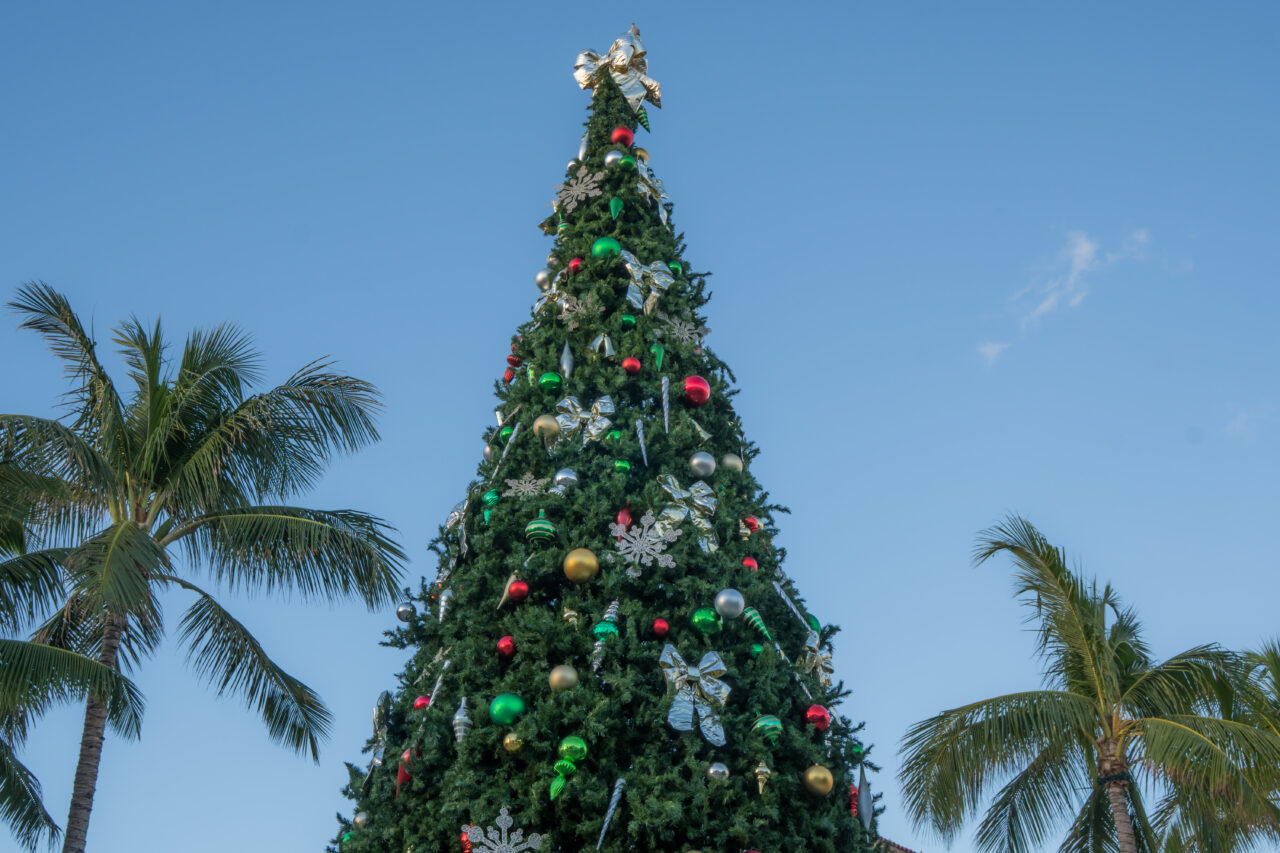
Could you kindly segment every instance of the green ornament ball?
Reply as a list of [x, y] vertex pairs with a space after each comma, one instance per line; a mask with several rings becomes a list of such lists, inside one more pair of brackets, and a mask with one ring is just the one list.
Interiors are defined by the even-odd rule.
[[806, 614], [806, 620], [811, 630], [821, 633], [822, 628], [822, 624], [813, 614]]
[[752, 727], [752, 731], [757, 733], [769, 741], [771, 745], [776, 745], [779, 737], [783, 730], [782, 722], [778, 717], [771, 715], [762, 715], [757, 718]]
[[597, 639], [601, 639], [617, 637], [619, 633], [618, 629], [615, 623], [607, 620], [596, 623], [592, 629], [592, 635]]
[[496, 506], [501, 501], [501, 493], [495, 489], [487, 492], [483, 495], [482, 500], [485, 506], [490, 507]]
[[508, 693], [499, 695], [492, 700], [489, 710], [491, 720], [498, 725], [509, 725], [513, 723], [525, 712], [526, 708], [524, 701], [517, 695]]
[[722, 618], [712, 607], [705, 607], [699, 609], [692, 614], [691, 621], [694, 627], [704, 634], [711, 635], [719, 632], [722, 628]]
[[584, 759], [588, 753], [588, 747], [586, 743], [582, 738], [575, 736], [568, 736], [561, 740], [558, 749], [558, 754], [561, 758], [576, 762]]
[[557, 391], [561, 386], [563, 381], [560, 375], [554, 372], [545, 372], [538, 378], [538, 384], [541, 389], [547, 391]]
[[622, 431], [614, 429], [608, 432], [606, 436], [610, 441], [617, 442], [621, 440], [622, 436]]
[[341, 834], [341, 843], [345, 843], [351, 840], [353, 833], [348, 831]]
[[499, 431], [499, 436], [502, 442], [506, 443], [510, 438], [514, 431], [514, 427], [504, 427]]
[[622, 459], [614, 460], [614, 468], [616, 472], [622, 473], [626, 473], [630, 471], [632, 466], [628, 460]]
[[621, 251], [620, 243], [615, 239], [611, 237], [603, 237], [596, 240], [591, 248], [592, 256], [598, 258], [617, 257]]
[[526, 525], [525, 532], [526, 540], [540, 548], [555, 539], [556, 531], [554, 524], [545, 517], [545, 510], [539, 510], [539, 517], [531, 521]]
[[634, 170], [636, 167], [636, 158], [630, 155], [625, 155], [619, 160], [619, 165], [626, 169]]
[[749, 652], [752, 658], [756, 658], [764, 652], [764, 645], [757, 643], [752, 643], [749, 649]]
[[625, 328], [635, 328], [638, 319], [632, 314], [622, 314], [620, 317], [621, 325]]
[[667, 264], [669, 268], [675, 275], [679, 276], [683, 274], [683, 270], [682, 264], [678, 261], [672, 261]]

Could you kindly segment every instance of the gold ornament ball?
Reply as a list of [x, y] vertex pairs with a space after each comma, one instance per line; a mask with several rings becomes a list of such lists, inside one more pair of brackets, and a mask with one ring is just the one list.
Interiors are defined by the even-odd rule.
[[599, 563], [597, 557], [591, 550], [584, 548], [578, 548], [569, 552], [564, 559], [563, 568], [566, 577], [575, 584], [583, 584], [593, 579], [599, 573]]
[[549, 683], [551, 688], [555, 690], [563, 690], [572, 688], [577, 686], [579, 682], [579, 677], [575, 668], [569, 665], [559, 665], [552, 669], [549, 676]]
[[560, 433], [560, 425], [554, 416], [548, 414], [540, 416], [533, 421], [533, 430], [535, 435], [546, 440], [557, 437]]
[[821, 765], [814, 765], [805, 770], [803, 777], [804, 785], [809, 792], [817, 796], [824, 796], [832, 790], [834, 783], [833, 777], [829, 769]]
[[505, 750], [511, 753], [516, 753], [523, 747], [524, 742], [518, 735], [513, 732], [508, 732], [504, 737], [502, 743]]

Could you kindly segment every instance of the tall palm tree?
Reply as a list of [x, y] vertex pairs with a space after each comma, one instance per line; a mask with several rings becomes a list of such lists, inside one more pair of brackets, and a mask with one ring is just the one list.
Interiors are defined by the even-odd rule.
[[[1101, 589], [1070, 571], [1063, 550], [1051, 545], [1029, 522], [1014, 516], [980, 534], [974, 561], [979, 564], [1002, 552], [1013, 558], [1015, 594], [1029, 609], [1028, 621], [1036, 625], [1038, 652], [1045, 664], [1044, 689], [1013, 693], [951, 709], [914, 725], [904, 738], [902, 780], [908, 811], [917, 825], [929, 825], [949, 843], [994, 791], [994, 797], [976, 831], [976, 847], [983, 851], [1031, 851], [1045, 843], [1056, 827], [1070, 825], [1060, 851], [1148, 851], [1162, 849], [1164, 831], [1176, 828], [1193, 850], [1231, 850], [1260, 825], [1246, 831], [1200, 819], [1212, 810], [1221, 815], [1241, 814], [1275, 827], [1280, 814], [1269, 799], [1280, 764], [1280, 737], [1250, 722], [1225, 716], [1242, 688], [1240, 658], [1214, 645], [1197, 646], [1158, 664], [1152, 660], [1136, 616], [1108, 586]], [[1159, 813], [1149, 820], [1144, 793], [1159, 796]]]
[[[62, 295], [42, 283], [25, 284], [10, 305], [21, 317], [21, 327], [41, 334], [64, 365], [71, 384], [67, 416], [62, 420], [0, 414], [0, 459], [9, 463], [3, 486], [29, 508], [25, 523], [34, 545], [16, 571], [29, 577], [32, 600], [43, 607], [31, 638], [39, 643], [92, 656], [109, 670], [131, 669], [156, 648], [164, 632], [158, 594], [174, 589], [195, 597], [179, 623], [178, 637], [195, 672], [223, 693], [238, 694], [260, 714], [272, 739], [315, 759], [332, 718], [317, 694], [273, 662], [255, 638], [196, 581], [202, 577], [231, 590], [296, 593], [306, 600], [359, 599], [373, 609], [395, 600], [404, 559], [384, 521], [359, 511], [305, 509], [284, 503], [315, 484], [333, 455], [358, 449], [376, 440], [377, 390], [368, 383], [332, 372], [328, 362], [310, 363], [276, 388], [252, 395], [248, 390], [259, 379], [259, 357], [244, 334], [227, 324], [189, 335], [176, 362], [171, 360], [158, 322], [149, 331], [136, 318], [121, 324], [114, 334], [131, 388], [123, 396], [99, 360], [94, 341]], [[67, 853], [84, 851], [107, 719], [115, 706], [93, 691], [88, 700], [63, 850]]]

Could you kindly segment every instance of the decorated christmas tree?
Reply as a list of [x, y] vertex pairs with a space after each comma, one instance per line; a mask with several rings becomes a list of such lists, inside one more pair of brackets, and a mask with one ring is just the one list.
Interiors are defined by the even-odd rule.
[[498, 388], [497, 425], [489, 430], [477, 478], [440, 530], [438, 575], [400, 608], [390, 643], [413, 651], [397, 688], [376, 701], [368, 766], [349, 765], [353, 814], [342, 818], [335, 847], [343, 853], [460, 851], [858, 851], [871, 849], [875, 837], [860, 729], [834, 710], [847, 691], [832, 682], [831, 639], [837, 629], [812, 615], [781, 566], [785, 552], [773, 544], [775, 511], [749, 469], [756, 454], [732, 405], [732, 374], [705, 344], [705, 276], [690, 265], [663, 185], [634, 134], [651, 126], [645, 104], [660, 107], [660, 86], [648, 77], [644, 47], [634, 26], [605, 52], [578, 55], [574, 77], [593, 96], [586, 133], [542, 227], [555, 239], [530, 320], [516, 331]]

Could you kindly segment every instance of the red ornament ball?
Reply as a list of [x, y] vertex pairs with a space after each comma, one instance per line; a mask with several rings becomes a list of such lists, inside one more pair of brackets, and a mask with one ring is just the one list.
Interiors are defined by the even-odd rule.
[[414, 700], [413, 707], [414, 710], [422, 710], [428, 708], [430, 703], [430, 698], [425, 695], [420, 695]]
[[503, 379], [504, 383], [508, 384], [512, 382], [515, 376], [515, 372], [512, 368], [508, 367], [503, 374]]
[[573, 273], [577, 273], [580, 269], [583, 263], [583, 259], [575, 257], [569, 261], [568, 268]]
[[401, 761], [407, 763], [412, 760], [413, 756], [413, 749], [406, 749], [402, 754]]
[[708, 402], [711, 392], [710, 386], [706, 379], [696, 375], [690, 375], [683, 380], [684, 401], [693, 406], [701, 406]]
[[753, 571], [758, 570], [758, 562], [752, 557], [748, 556], [743, 559], [742, 564], [745, 567]]
[[636, 375], [641, 372], [642, 366], [639, 359], [633, 357], [629, 357], [622, 360], [622, 367], [627, 374], [632, 375]]
[[670, 626], [666, 619], [656, 618], [653, 623], [652, 628], [653, 634], [660, 639], [666, 637], [670, 630]]
[[506, 360], [509, 366], [513, 368], [521, 366], [523, 360], [517, 355], [514, 354], [507, 356]]
[[511, 658], [515, 653], [516, 649], [516, 645], [512, 636], [508, 635], [501, 638], [497, 641], [497, 650], [500, 656], [504, 658]]
[[753, 516], [748, 516], [743, 519], [744, 526], [752, 533], [759, 531], [760, 527], [759, 521]]
[[522, 580], [515, 580], [508, 586], [507, 591], [509, 597], [516, 602], [521, 601], [528, 597], [530, 590], [528, 583]]
[[805, 715], [807, 722], [813, 725], [818, 732], [822, 732], [826, 731], [830, 724], [830, 713], [821, 705], [814, 704], [807, 709]]
[[624, 126], [619, 126], [612, 131], [611, 138], [612, 143], [630, 147], [634, 141], [634, 134], [632, 130]]
[[617, 512], [615, 520], [617, 524], [622, 525], [625, 527], [630, 527], [633, 522], [633, 517], [631, 513], [629, 503]]

